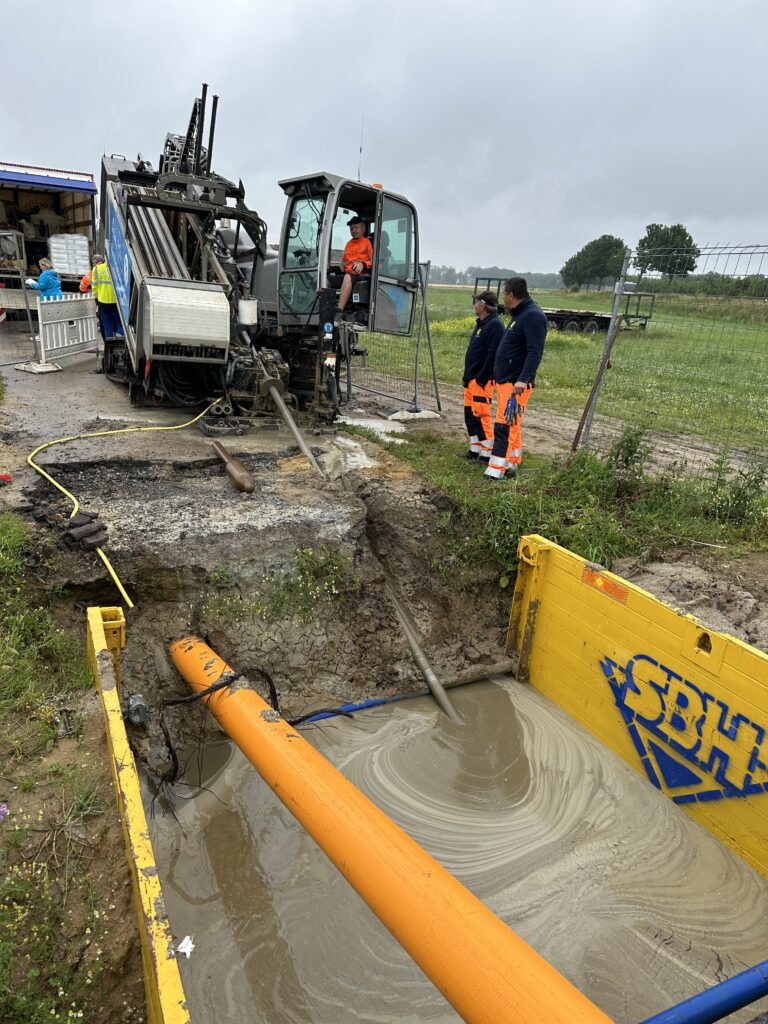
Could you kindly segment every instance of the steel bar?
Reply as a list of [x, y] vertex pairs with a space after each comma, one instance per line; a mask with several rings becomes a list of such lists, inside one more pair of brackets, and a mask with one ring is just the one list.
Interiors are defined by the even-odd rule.
[[388, 594], [393, 604], [412, 653], [433, 696], [443, 712], [455, 723], [462, 724], [462, 720], [454, 708], [442, 685], [433, 670], [420, 645], [415, 628], [410, 616], [395, 591], [392, 585], [388, 584]]

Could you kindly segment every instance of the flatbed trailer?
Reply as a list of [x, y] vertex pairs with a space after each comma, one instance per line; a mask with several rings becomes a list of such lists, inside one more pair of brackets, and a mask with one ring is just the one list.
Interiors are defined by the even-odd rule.
[[[567, 333], [577, 333], [596, 334], [602, 331], [607, 332], [610, 324], [611, 311], [568, 308], [552, 308], [542, 306], [550, 327]], [[625, 327], [635, 326], [644, 331], [651, 319], [656, 295], [650, 292], [625, 291], [623, 297], [624, 301], [621, 313]], [[476, 277], [474, 290], [475, 294], [484, 290], [492, 290], [501, 295], [504, 278]]]

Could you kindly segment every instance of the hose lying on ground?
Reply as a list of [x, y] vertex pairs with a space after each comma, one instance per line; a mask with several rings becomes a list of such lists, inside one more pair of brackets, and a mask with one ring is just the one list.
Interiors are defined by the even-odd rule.
[[[86, 433], [59, 438], [42, 444], [29, 454], [26, 461], [34, 470], [46, 479], [72, 502], [73, 508], [70, 519], [76, 515], [80, 507], [78, 499], [46, 471], [34, 461], [35, 456], [47, 448], [68, 442], [96, 437], [137, 432], [164, 431], [180, 430], [193, 425], [201, 419], [215, 403], [211, 403], [199, 414], [192, 419], [181, 424], [170, 426], [148, 426], [121, 428]], [[94, 549], [106, 567], [119, 592], [129, 608], [133, 608], [134, 604], [128, 595], [123, 585], [105, 553], [99, 546]]]

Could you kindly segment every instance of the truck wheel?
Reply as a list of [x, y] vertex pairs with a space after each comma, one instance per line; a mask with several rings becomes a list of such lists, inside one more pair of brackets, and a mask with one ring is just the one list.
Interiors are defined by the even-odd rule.
[[553, 319], [547, 319], [547, 325], [549, 330], [560, 330], [561, 322], [557, 320]]
[[582, 327], [581, 322], [575, 319], [570, 319], [565, 322], [563, 329], [565, 333], [579, 333], [582, 331]]
[[600, 329], [600, 324], [596, 319], [592, 318], [586, 322], [583, 329], [585, 334], [593, 335], [599, 333]]

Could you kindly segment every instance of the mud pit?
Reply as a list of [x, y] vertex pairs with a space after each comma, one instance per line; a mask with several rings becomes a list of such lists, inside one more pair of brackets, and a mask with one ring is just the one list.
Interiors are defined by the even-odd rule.
[[[541, 695], [504, 677], [451, 691], [465, 725], [455, 727], [427, 697], [301, 727], [303, 734], [367, 795], [618, 1023], [638, 1021], [763, 958], [768, 934], [768, 884]], [[202, 791], [186, 801], [178, 789], [157, 801], [152, 827], [171, 922], [178, 935], [192, 934], [197, 948], [180, 966], [193, 1018], [201, 1024], [222, 1020], [384, 1024], [393, 1021], [453, 1021], [459, 1019], [237, 750], [223, 740], [207, 748], [201, 762]], [[744, 1022], [754, 1018], [758, 1005], [727, 1019]]]

